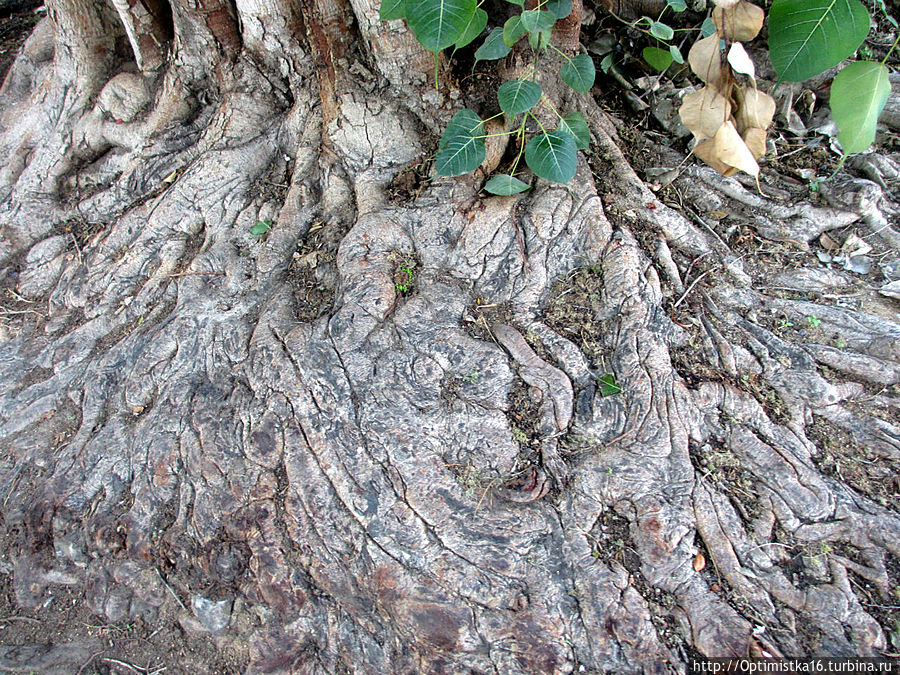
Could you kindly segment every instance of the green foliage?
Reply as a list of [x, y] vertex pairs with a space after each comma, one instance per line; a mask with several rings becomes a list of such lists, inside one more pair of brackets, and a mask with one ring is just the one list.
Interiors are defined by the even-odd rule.
[[410, 28], [420, 43], [429, 51], [436, 52], [451, 46], [459, 40], [463, 35], [477, 9], [477, 0], [405, 0], [405, 17]]
[[602, 375], [598, 379], [600, 393], [603, 397], [615, 395], [621, 393], [621, 386], [616, 382], [614, 374], [607, 373]]
[[571, 0], [551, 0], [543, 4], [543, 8], [553, 13], [557, 19], [562, 19], [568, 16], [572, 12], [573, 5]]
[[514, 46], [528, 31], [524, 26], [519, 14], [508, 19], [505, 23], [503, 29], [503, 39], [506, 45], [510, 47]]
[[667, 41], [673, 39], [674, 35], [674, 29], [669, 26], [668, 25], [658, 21], [653, 21], [649, 27], [649, 31], [652, 36], [662, 41]]
[[506, 82], [499, 87], [497, 97], [501, 110], [508, 115], [513, 116], [526, 112], [539, 102], [542, 94], [540, 86], [534, 82], [519, 80], [512, 80]]
[[573, 89], [578, 92], [588, 92], [593, 86], [595, 78], [595, 67], [592, 58], [587, 54], [580, 54], [564, 63], [560, 71], [560, 78]]
[[[597, 71], [589, 54], [567, 55], [551, 44], [553, 26], [572, 12], [572, 0], [541, 0], [532, 9], [525, 9], [524, 0], [506, 0], [523, 10], [506, 20], [502, 27], [492, 27], [474, 53], [476, 63], [504, 58], [519, 41], [526, 38], [534, 53], [534, 65], [527, 79], [507, 81], [497, 89], [497, 102], [508, 124], [519, 118], [518, 127], [501, 133], [513, 137], [519, 150], [509, 174], [494, 175], [483, 188], [491, 194], [508, 196], [529, 190], [531, 185], [515, 176], [521, 158], [537, 177], [564, 184], [574, 177], [577, 167], [577, 151], [589, 149], [591, 138], [586, 121], [580, 113], [560, 114], [548, 100], [546, 105], [560, 118], [556, 130], [548, 131], [533, 109], [543, 100], [543, 91], [536, 81], [539, 70], [541, 52], [548, 47], [566, 59], [559, 71], [559, 78], [577, 92], [589, 92], [594, 84]], [[478, 39], [488, 26], [489, 17], [476, 0], [382, 0], [379, 17], [384, 20], [404, 19], [422, 46], [434, 52], [450, 47], [461, 48]], [[454, 115], [441, 138], [435, 162], [436, 174], [446, 176], [462, 175], [478, 168], [486, 156], [486, 135], [484, 122], [474, 110], [463, 109]], [[685, 0], [670, 0], [673, 8], [681, 7]]]
[[503, 29], [499, 28], [493, 28], [482, 45], [476, 50], [475, 55], [476, 62], [480, 60], [495, 60], [506, 57], [511, 51], [511, 48], [504, 41]]
[[489, 193], [501, 196], [507, 196], [524, 192], [531, 188], [528, 184], [514, 177], [504, 174], [498, 174], [494, 176], [484, 185], [484, 189]]
[[712, 35], [716, 32], [716, 28], [714, 23], [711, 17], [707, 17], [702, 24], [700, 28], [700, 37], [704, 38], [708, 37]]
[[271, 220], [265, 220], [263, 221], [259, 221], [249, 229], [250, 234], [258, 237], [262, 237], [268, 233], [275, 223]]
[[525, 159], [527, 164], [537, 176], [553, 182], [566, 183], [575, 176], [577, 165], [577, 149], [574, 135], [558, 130], [553, 132], [539, 134], [531, 139], [527, 144], [525, 150]]
[[780, 79], [786, 81], [804, 81], [839, 63], [853, 54], [869, 33], [870, 21], [866, 7], [858, 0], [774, 0], [769, 13], [769, 45], [771, 61]]
[[672, 63], [674, 59], [670, 51], [655, 47], [647, 46], [642, 51], [642, 57], [651, 67], [661, 72], [666, 70]]
[[384, 21], [387, 20], [397, 20], [405, 18], [406, 14], [406, 0], [382, 0], [379, 12], [379, 18]]
[[[769, 40], [770, 58], [780, 79], [787, 81], [801, 81], [813, 77], [838, 64], [858, 50], [864, 55], [872, 53], [865, 48], [860, 49], [870, 29], [870, 18], [866, 7], [858, 0], [774, 0], [769, 13]], [[845, 155], [865, 151], [874, 142], [877, 122], [890, 94], [889, 73], [883, 62], [859, 61], [845, 66], [832, 82], [830, 100], [833, 119], [838, 129], [838, 139]]]
[[463, 33], [457, 40], [454, 45], [456, 50], [465, 47], [479, 37], [486, 27], [488, 20], [488, 15], [483, 9], [478, 8], [473, 15]]
[[464, 174], [474, 170], [483, 162], [486, 152], [485, 147], [483, 122], [474, 110], [464, 109], [455, 114], [451, 120], [441, 139], [435, 165], [437, 174], [445, 176], [455, 176]]
[[845, 154], [850, 154], [865, 151], [874, 141], [878, 117], [884, 108], [891, 91], [888, 69], [881, 63], [862, 61], [849, 64], [834, 79], [831, 89], [831, 102], [832, 116], [839, 131], [838, 138]]
[[573, 112], [563, 117], [560, 121], [557, 131], [568, 133], [574, 137], [577, 149], [582, 150], [587, 150], [590, 146], [591, 139], [589, 129], [586, 121], [583, 115], [578, 112]]

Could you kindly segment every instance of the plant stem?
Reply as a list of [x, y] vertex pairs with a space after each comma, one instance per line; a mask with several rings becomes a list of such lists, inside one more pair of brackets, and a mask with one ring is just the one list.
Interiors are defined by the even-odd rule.
[[514, 161], [510, 174], [511, 176], [515, 175], [518, 163], [524, 151], [525, 146], [524, 142], [525, 120], [528, 118], [523, 116], [523, 121], [517, 132], [520, 137], [519, 142], [519, 151]]
[[[550, 99], [545, 95], [541, 97], [549, 106], [561, 121], [563, 120], [563, 117], [556, 108]], [[540, 122], [537, 123], [540, 125]], [[543, 131], [543, 126], [542, 129]]]
[[884, 58], [880, 63], [885, 66], [888, 59], [890, 57], [894, 50], [900, 42], [900, 29], [898, 29], [897, 37], [888, 52]]
[[554, 45], [552, 43], [548, 45], [550, 47], [556, 52], [562, 56], [569, 62], [571, 63], [572, 59], [570, 58], [564, 53]]

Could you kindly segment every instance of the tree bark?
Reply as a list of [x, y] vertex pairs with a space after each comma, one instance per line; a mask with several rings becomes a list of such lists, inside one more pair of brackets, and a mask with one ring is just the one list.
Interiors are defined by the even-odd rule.
[[[818, 205], [777, 202], [701, 167], [686, 168], [674, 184], [685, 208], [651, 190], [624, 156], [616, 122], [589, 97], [574, 99], [547, 83], [544, 91], [585, 113], [594, 141], [568, 188], [537, 181], [532, 193], [503, 199], [479, 192], [485, 171], [457, 179], [420, 176], [444, 123], [468, 94], [445, 67], [435, 91], [432, 61], [400, 22], [380, 23], [373, 0], [190, 0], [111, 2], [48, 0], [48, 17], [38, 26], [0, 89], [0, 233], [0, 481], [5, 552], [19, 605], [38, 608], [59, 584], [70, 585], [106, 621], [178, 622], [187, 632], [212, 634], [251, 673], [471, 673], [671, 672], [697, 656], [881, 654], [891, 650], [885, 607], [895, 606], [900, 539], [896, 480], [900, 443], [897, 303], [866, 288], [857, 304], [835, 303], [832, 296], [854, 284], [851, 272], [814, 270], [809, 247], [822, 232], [855, 225], [896, 259], [900, 237], [888, 219], [895, 206], [875, 183], [853, 178]], [[772, 277], [706, 214], [734, 213], [741, 232], [806, 263]], [[622, 392], [609, 397], [600, 376], [613, 374]], [[812, 318], [806, 339], [786, 330]], [[260, 221], [272, 224], [266, 235], [249, 234]]]

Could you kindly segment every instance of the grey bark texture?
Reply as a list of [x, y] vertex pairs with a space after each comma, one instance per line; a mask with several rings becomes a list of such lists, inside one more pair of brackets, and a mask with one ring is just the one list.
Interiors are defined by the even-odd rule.
[[[110, 621], [178, 616], [183, 627], [245, 653], [248, 673], [680, 673], [698, 655], [877, 655], [890, 651], [889, 630], [859, 583], [885, 606], [896, 605], [900, 535], [896, 479], [900, 447], [900, 332], [895, 303], [841, 269], [824, 270], [808, 250], [818, 235], [852, 225], [879, 242], [885, 263], [900, 256], [895, 205], [877, 182], [849, 178], [817, 205], [780, 200], [698, 166], [686, 169], [674, 183], [690, 207], [672, 209], [635, 172], [621, 152], [616, 122], [590, 99], [572, 99], [589, 121], [594, 144], [567, 188], [538, 181], [532, 193], [507, 199], [478, 192], [483, 176], [432, 179], [404, 201], [390, 198], [396, 175], [432, 154], [441, 125], [456, 109], [448, 78], [434, 91], [430, 60], [400, 23], [379, 23], [374, 1], [174, 0], [168, 3], [48, 0], [49, 16], [37, 27], [0, 90], [0, 313], [0, 475], [6, 568], [21, 606], [36, 607], [59, 585], [79, 589], [94, 612]], [[737, 254], [702, 214], [726, 210], [765, 246], [783, 245], [805, 262], [772, 278], [752, 259]], [[74, 672], [86, 655], [50, 650], [2, 657], [14, 665], [45, 658], [47, 672]], [[844, 476], [826, 440], [837, 433], [866, 473], [855, 482]], [[788, 340], [780, 327], [819, 321], [806, 340]], [[622, 393], [605, 397], [597, 377], [612, 372]], [[273, 225], [262, 238], [247, 234], [261, 220]], [[886, 486], [881, 500], [862, 483]], [[398, 269], [412, 282], [401, 291]]]

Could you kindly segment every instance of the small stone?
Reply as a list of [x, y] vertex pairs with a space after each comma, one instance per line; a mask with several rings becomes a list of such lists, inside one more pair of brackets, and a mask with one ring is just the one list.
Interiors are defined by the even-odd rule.
[[213, 601], [196, 594], [191, 601], [191, 608], [194, 614], [207, 631], [217, 633], [224, 629], [229, 623], [232, 611], [233, 603], [233, 599], [229, 598], [218, 601]]

